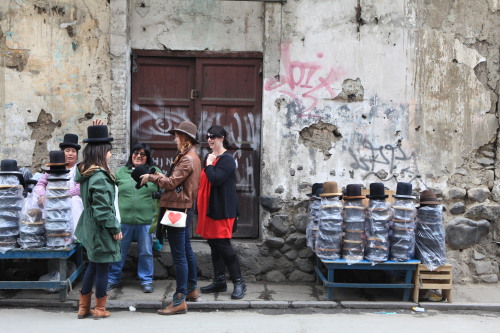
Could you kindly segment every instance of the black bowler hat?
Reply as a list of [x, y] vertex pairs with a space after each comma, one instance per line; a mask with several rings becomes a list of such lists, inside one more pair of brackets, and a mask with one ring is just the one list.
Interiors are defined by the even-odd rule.
[[50, 151], [49, 156], [50, 163], [45, 164], [50, 167], [50, 169], [45, 171], [48, 173], [67, 173], [71, 171], [65, 168], [69, 164], [65, 162], [65, 156], [64, 151], [60, 150], [58, 151]]
[[[147, 165], [143, 164], [139, 165], [132, 171], [131, 176], [136, 182], [135, 188], [138, 189], [142, 188], [141, 183], [142, 179], [140, 177], [145, 174], [153, 174], [157, 171], [153, 168], [149, 169]], [[147, 187], [147, 184], [143, 185]]]
[[0, 174], [5, 175], [20, 175], [21, 173], [19, 170], [17, 166], [17, 161], [15, 160], [9, 159], [5, 159], [0, 162]]
[[88, 136], [88, 138], [83, 140], [84, 143], [108, 143], [114, 140], [110, 137], [108, 135], [108, 127], [105, 125], [92, 125], [87, 128]]
[[361, 195], [361, 189], [362, 185], [360, 184], [348, 184], [345, 192], [344, 199], [348, 200], [355, 199], [363, 199], [366, 197], [363, 195]]
[[77, 151], [81, 149], [81, 147], [78, 143], [78, 136], [75, 134], [65, 134], [64, 138], [62, 143], [59, 144], [59, 147], [63, 150], [66, 148], [73, 148], [77, 150]]
[[388, 197], [389, 196], [385, 194], [384, 184], [382, 183], [371, 183], [370, 186], [370, 194], [366, 196], [367, 198], [372, 199], [384, 199]]
[[314, 183], [312, 186], [312, 188], [311, 193], [307, 194], [306, 195], [310, 197], [317, 196], [323, 193], [323, 183]]
[[398, 182], [397, 185], [396, 194], [391, 195], [395, 198], [410, 199], [415, 199], [416, 197], [412, 195], [412, 185], [411, 183], [403, 182]]

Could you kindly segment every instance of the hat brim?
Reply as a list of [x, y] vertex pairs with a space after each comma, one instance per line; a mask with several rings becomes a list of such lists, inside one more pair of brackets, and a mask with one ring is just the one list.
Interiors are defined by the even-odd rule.
[[60, 143], [59, 146], [63, 151], [66, 148], [75, 148], [77, 151], [81, 149], [81, 146], [79, 144], [67, 143]]
[[364, 199], [367, 197], [365, 196], [344, 196], [343, 198], [348, 200], [353, 199]]
[[68, 169], [55, 169], [53, 170], [49, 169], [44, 171], [49, 174], [59, 174], [68, 173], [71, 171]]
[[22, 175], [22, 173], [18, 171], [0, 171], [0, 175]]
[[107, 138], [91, 138], [83, 139], [83, 142], [86, 143], [105, 143], [112, 142], [113, 140], [112, 136]]
[[178, 129], [173, 129], [168, 131], [168, 133], [172, 135], [175, 135], [175, 131], [176, 132], [182, 133], [186, 135], [192, 139], [197, 143], [199, 143], [199, 142], [192, 134], [182, 130]]
[[383, 199], [388, 198], [388, 195], [366, 195], [366, 198], [371, 199]]
[[436, 205], [438, 204], [442, 204], [442, 202], [440, 201], [423, 201], [419, 203], [422, 204], [432, 204]]
[[402, 195], [398, 195], [395, 194], [391, 196], [395, 198], [410, 199], [416, 199], [416, 197], [414, 196]]
[[321, 197], [329, 197], [342, 196], [342, 193], [322, 193], [318, 195]]
[[65, 162], [63, 163], [47, 163], [44, 165], [49, 166], [66, 166], [70, 164]]

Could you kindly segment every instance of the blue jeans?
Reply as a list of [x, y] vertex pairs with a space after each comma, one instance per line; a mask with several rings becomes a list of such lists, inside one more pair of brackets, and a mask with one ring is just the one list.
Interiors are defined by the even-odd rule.
[[153, 234], [149, 232], [150, 225], [130, 224], [121, 224], [121, 228], [123, 237], [121, 241], [121, 248], [122, 260], [119, 262], [115, 262], [111, 264], [108, 280], [109, 284], [118, 284], [121, 280], [123, 267], [126, 260], [130, 245], [134, 238], [137, 239], [138, 253], [139, 251], [138, 260], [138, 276], [142, 284], [140, 285], [151, 284], [153, 279], [153, 270], [154, 266], [153, 261]]
[[[195, 256], [190, 243], [190, 227], [192, 223], [194, 214], [192, 209], [187, 210], [186, 228], [167, 227], [167, 237], [169, 242], [172, 258], [174, 262], [176, 274], [176, 294], [180, 294], [184, 296], [190, 291], [195, 289], [197, 285], [197, 265]], [[165, 208], [161, 207], [159, 221], [165, 212]]]
[[83, 279], [81, 293], [83, 296], [91, 292], [95, 283], [96, 297], [101, 298], [105, 296], [108, 282], [108, 274], [110, 266], [110, 263], [100, 263], [90, 262], [85, 272]]

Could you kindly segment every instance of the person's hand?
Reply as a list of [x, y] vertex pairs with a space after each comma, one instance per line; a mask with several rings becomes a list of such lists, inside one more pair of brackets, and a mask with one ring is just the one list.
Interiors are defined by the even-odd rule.
[[142, 186], [149, 182], [149, 174], [145, 174], [140, 176], [141, 180], [141, 186]]
[[41, 195], [40, 197], [39, 195], [38, 202], [38, 206], [43, 207], [45, 202], [45, 196]]
[[94, 119], [92, 123], [92, 125], [104, 125], [104, 121], [102, 119], [96, 118], [98, 119]]
[[206, 166], [212, 165], [216, 158], [216, 156], [212, 153], [208, 155], [206, 163]]
[[119, 233], [115, 235], [113, 235], [114, 240], [119, 241], [117, 240], [122, 240], [123, 236], [122, 237], [122, 232]]

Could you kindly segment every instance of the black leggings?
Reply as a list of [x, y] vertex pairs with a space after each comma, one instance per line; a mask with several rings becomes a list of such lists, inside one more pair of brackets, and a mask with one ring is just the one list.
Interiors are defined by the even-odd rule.
[[83, 279], [82, 286], [81, 294], [85, 295], [91, 292], [95, 282], [96, 298], [101, 298], [106, 295], [108, 280], [108, 275], [111, 263], [101, 263], [89, 262], [88, 266]]

